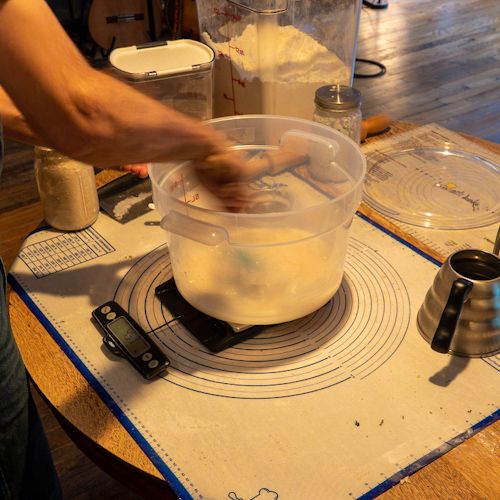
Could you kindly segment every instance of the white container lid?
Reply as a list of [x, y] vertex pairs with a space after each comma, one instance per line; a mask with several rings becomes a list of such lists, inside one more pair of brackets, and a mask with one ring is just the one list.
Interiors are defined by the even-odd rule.
[[137, 46], [122, 47], [112, 51], [109, 58], [110, 64], [128, 79], [138, 81], [172, 76], [209, 70], [212, 66], [215, 55], [211, 48], [200, 42], [188, 39], [154, 42]]

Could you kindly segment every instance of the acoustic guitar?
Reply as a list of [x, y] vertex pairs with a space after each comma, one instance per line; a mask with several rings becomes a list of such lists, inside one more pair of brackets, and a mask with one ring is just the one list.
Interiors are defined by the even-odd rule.
[[110, 52], [114, 48], [141, 44], [157, 40], [162, 24], [164, 8], [162, 0], [92, 0], [88, 12], [88, 27], [91, 38], [100, 47]]

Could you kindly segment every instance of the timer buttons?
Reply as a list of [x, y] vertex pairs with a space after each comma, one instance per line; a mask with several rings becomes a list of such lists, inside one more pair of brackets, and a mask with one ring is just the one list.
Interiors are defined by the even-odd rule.
[[144, 354], [143, 353], [142, 360], [146, 362], [151, 360], [152, 358], [152, 354], [149, 352], [148, 352]]
[[148, 367], [152, 369], [156, 368], [159, 364], [159, 362], [155, 359], [151, 360], [148, 364]]
[[111, 307], [109, 306], [106, 306], [102, 307], [100, 311], [102, 312], [100, 313], [106, 314], [110, 312], [111, 311]]
[[112, 320], [116, 318], [116, 313], [114, 312], [108, 312], [110, 313], [106, 314], [106, 319], [111, 321]]

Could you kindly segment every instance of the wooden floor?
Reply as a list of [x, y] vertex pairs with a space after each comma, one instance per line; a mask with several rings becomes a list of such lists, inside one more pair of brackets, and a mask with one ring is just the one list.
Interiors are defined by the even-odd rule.
[[[387, 113], [395, 119], [421, 123], [436, 122], [450, 129], [465, 132], [498, 143], [500, 138], [500, 3], [496, 0], [419, 0], [389, 0], [389, 8], [382, 11], [364, 9], [362, 13], [357, 56], [361, 58], [379, 61], [387, 67], [387, 75], [373, 79], [356, 79], [354, 84], [363, 94], [363, 110], [365, 114]], [[365, 72], [367, 68], [359, 67], [358, 72]]]
[[[356, 78], [354, 85], [362, 92], [364, 116], [382, 112], [390, 114], [394, 119], [422, 123], [436, 122], [450, 129], [460, 131], [499, 143], [500, 139], [500, 1], [494, 0], [389, 0], [389, 8], [384, 10], [362, 9], [357, 57], [379, 61], [387, 67], [387, 74], [378, 78]], [[7, 266], [11, 264], [25, 235], [42, 219], [32, 167], [32, 149], [8, 141], [6, 145], [6, 159], [0, 186], [0, 252]], [[131, 499], [136, 497], [93, 465], [68, 439], [43, 402], [37, 399], [59, 473], [66, 499]], [[356, 71], [363, 74], [372, 68], [359, 64]], [[11, 222], [14, 216], [19, 222], [15, 228]]]

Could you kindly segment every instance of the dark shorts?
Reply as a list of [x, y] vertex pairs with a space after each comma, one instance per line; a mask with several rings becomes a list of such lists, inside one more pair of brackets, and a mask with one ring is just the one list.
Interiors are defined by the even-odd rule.
[[58, 481], [47, 442], [36, 408], [30, 395], [25, 370], [17, 347], [13, 338], [8, 317], [5, 296], [5, 273], [3, 265], [0, 260], [0, 496], [0, 500], [29, 499], [43, 500], [62, 498]]

